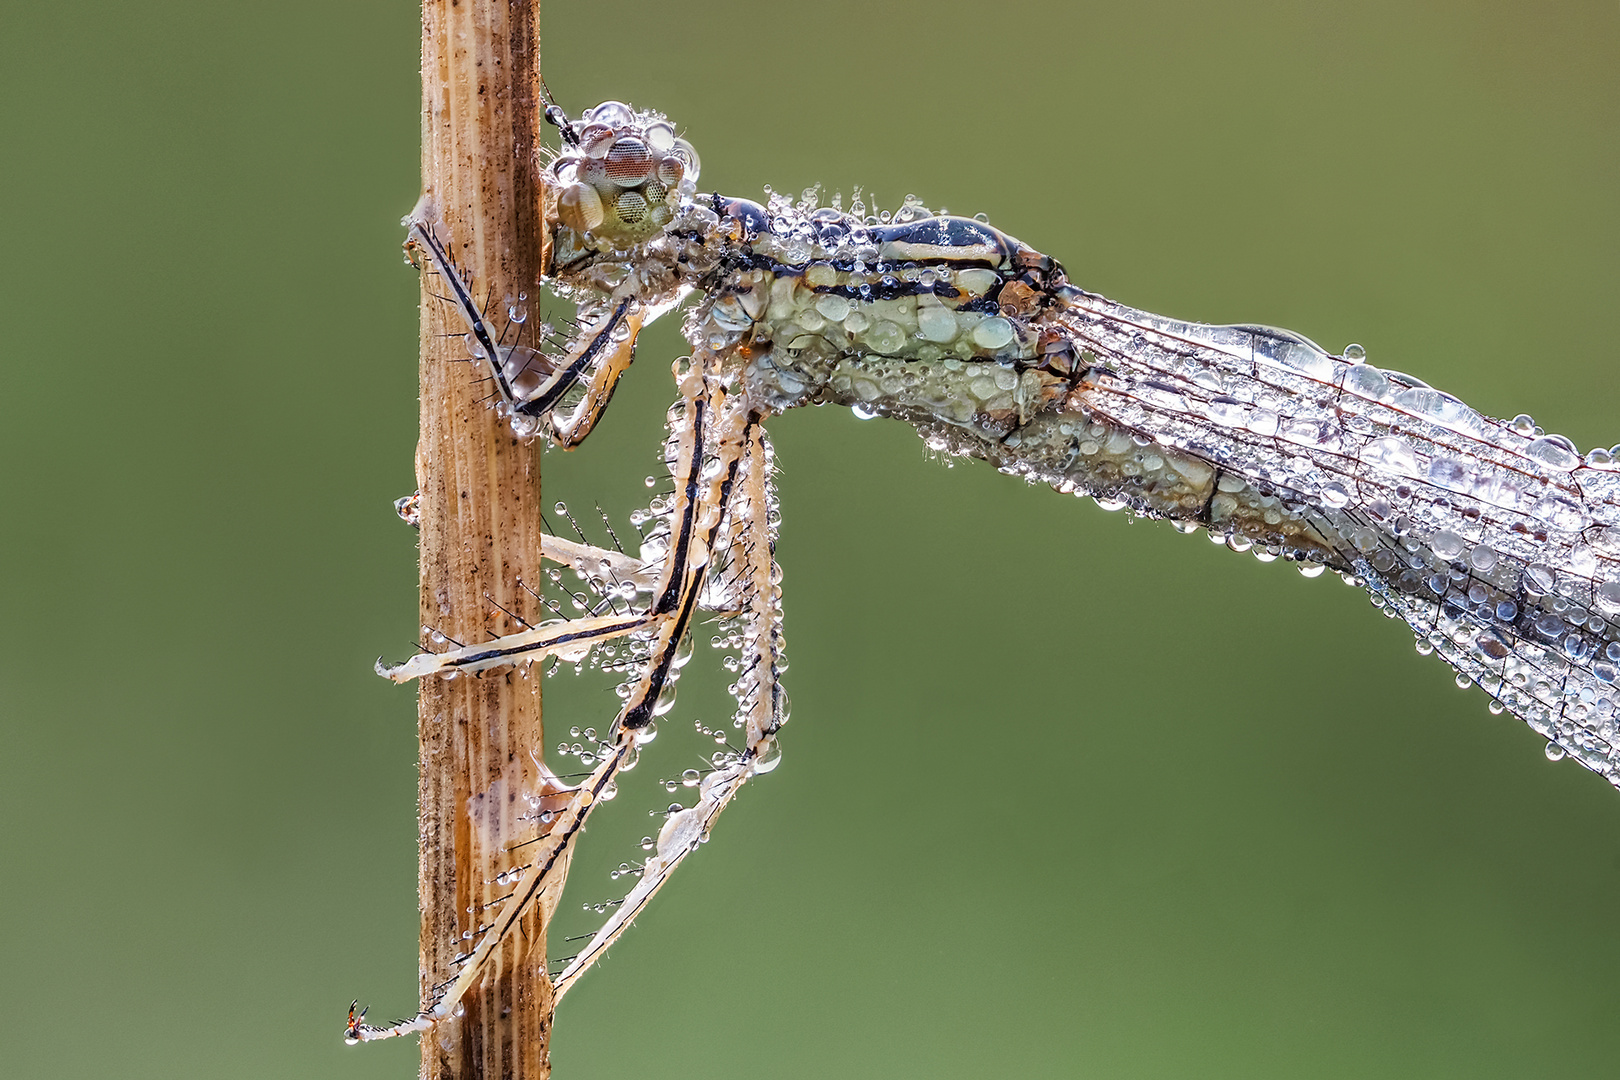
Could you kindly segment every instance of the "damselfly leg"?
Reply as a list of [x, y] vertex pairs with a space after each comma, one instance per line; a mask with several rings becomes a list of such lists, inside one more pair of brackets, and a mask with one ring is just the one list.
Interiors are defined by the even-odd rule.
[[[760, 665], [774, 673], [780, 656], [780, 618], [774, 569], [770, 449], [755, 414], [715, 376], [713, 358], [701, 353], [677, 375], [682, 397], [672, 411], [665, 455], [674, 487], [658, 557], [650, 562], [554, 537], [543, 554], [599, 578], [630, 584], [637, 596], [649, 584], [648, 598], [625, 613], [560, 621], [483, 643], [420, 656], [381, 672], [393, 680], [475, 673], [552, 655], [579, 658], [603, 642], [628, 637], [646, 650], [637, 677], [609, 733], [610, 746], [582, 784], [553, 794], [566, 800], [536, 842], [527, 870], [437, 1000], [415, 1017], [384, 1027], [368, 1025], [351, 1010], [348, 1040], [369, 1041], [419, 1031], [451, 1012], [481, 977], [496, 947], [535, 904], [550, 914], [557, 902], [576, 839], [593, 809], [635, 760], [644, 732], [668, 704], [666, 696], [686, 655], [681, 648], [697, 611], [706, 606], [722, 609], [747, 630], [738, 636], [750, 652], [739, 695], [748, 699], [740, 721], [748, 729], [745, 749], [721, 754], [694, 807], [672, 814], [637, 886], [558, 979], [562, 993], [618, 936], [704, 835], [747, 777], [775, 765], [774, 733], [780, 722], [771, 680], [759, 678]], [[505, 360], [487, 322], [431, 232], [415, 224], [413, 232], [442, 275], [462, 285], [454, 291], [475, 341], [491, 344], [485, 355], [493, 369]], [[592, 382], [610, 393], [614, 376]]]
[[573, 449], [588, 435], [609, 404], [618, 380], [632, 361], [637, 338], [644, 325], [660, 314], [632, 295], [609, 294], [605, 302], [581, 306], [577, 329], [556, 356], [522, 343], [505, 343], [494, 333], [466, 278], [457, 270], [431, 219], [433, 207], [423, 200], [404, 221], [409, 230], [407, 248], [424, 252], [468, 325], [469, 346], [474, 359], [486, 362], [499, 399], [499, 411], [510, 418], [515, 433], [525, 436], [543, 433], [561, 448]]

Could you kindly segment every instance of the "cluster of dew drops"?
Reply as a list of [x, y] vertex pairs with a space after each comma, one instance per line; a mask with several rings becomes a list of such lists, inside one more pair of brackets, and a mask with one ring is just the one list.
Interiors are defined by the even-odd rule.
[[[564, 569], [555, 567], [545, 572], [550, 585], [565, 592], [576, 618], [609, 610], [622, 611], [651, 596], [634, 582], [615, 582], [605, 561], [597, 575], [576, 566], [572, 571], [582, 591], [573, 591], [564, 585]], [[649, 631], [596, 646], [572, 662], [576, 675], [588, 668], [622, 676], [614, 691], [621, 700], [628, 699], [645, 668], [648, 642], [656, 635]], [[668, 492], [653, 495], [646, 508], [633, 511], [628, 519], [642, 537], [638, 555], [643, 563], [655, 563], [668, 552], [669, 518], [674, 503]], [[588, 771], [616, 749], [593, 727], [573, 726], [568, 739], [555, 745], [559, 757], [575, 759], [581, 770]], [[674, 708], [676, 683], [693, 652], [693, 636], [690, 632], [678, 645], [669, 678], [652, 710], [655, 720], [637, 734], [638, 747], [656, 739], [658, 719]], [[740, 665], [734, 652], [744, 641], [737, 620], [721, 620], [720, 633], [710, 638], [711, 648], [728, 651], [721, 664], [728, 672], [737, 672]], [[710, 754], [711, 769], [729, 768], [740, 759], [740, 752], [730, 746], [727, 733], [694, 720], [695, 731], [723, 748]], [[658, 781], [668, 793], [701, 786], [704, 770], [687, 769], [677, 778]], [[610, 880], [639, 876], [646, 869], [644, 863], [621, 862], [609, 872]], [[584, 902], [582, 910], [602, 914], [624, 901], [620, 900]], [[649, 817], [668, 817], [687, 808], [677, 801], [662, 809], [649, 810]], [[537, 797], [529, 800], [538, 820], [546, 824], [552, 817]], [[565, 503], [558, 501], [553, 510], [579, 531]], [[549, 596], [542, 601], [557, 616], [563, 616], [563, 602]], [[655, 836], [643, 836], [639, 845], [645, 853], [656, 849]], [[621, 772], [631, 771], [637, 760], [633, 750], [620, 767]], [[610, 784], [600, 793], [604, 801], [616, 797], [617, 784]], [[516, 868], [497, 883], [516, 882], [523, 868]], [[659, 487], [658, 479], [649, 475], [643, 482], [649, 490]], [[564, 662], [553, 656], [548, 674], [557, 671]], [[734, 694], [738, 691], [734, 683], [727, 689]], [[744, 726], [739, 717], [733, 725]]]

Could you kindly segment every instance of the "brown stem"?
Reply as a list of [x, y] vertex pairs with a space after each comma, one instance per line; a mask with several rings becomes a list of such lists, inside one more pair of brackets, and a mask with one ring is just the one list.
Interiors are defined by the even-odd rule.
[[[422, 48], [422, 173], [424, 190], [442, 216], [442, 234], [494, 316], [524, 292], [529, 311], [537, 308], [545, 216], [535, 159], [538, 131], [538, 0], [424, 0]], [[431, 294], [443, 287], [424, 274], [420, 326], [421, 419], [416, 469], [420, 492], [421, 622], [464, 644], [522, 628], [505, 611], [538, 622], [538, 604], [519, 584], [541, 582], [540, 447], [518, 443], [485, 399], [489, 390], [467, 358], [458, 312]], [[452, 959], [472, 944], [462, 936], [490, 917], [504, 889], [493, 880], [516, 861], [510, 846], [534, 836], [526, 796], [541, 787], [533, 753], [542, 747], [540, 678], [516, 672], [480, 678], [424, 680], [420, 685], [419, 886], [423, 1001], [451, 973]], [[465, 1012], [437, 1024], [422, 1037], [422, 1078], [539, 1080], [549, 1074], [548, 1046], [553, 1004], [539, 911], [530, 913], [498, 953], [491, 975], [464, 998]]]

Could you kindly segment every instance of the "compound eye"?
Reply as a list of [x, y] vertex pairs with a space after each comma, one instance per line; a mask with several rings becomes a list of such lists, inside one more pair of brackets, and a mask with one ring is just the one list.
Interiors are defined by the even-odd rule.
[[621, 187], [636, 187], [648, 178], [653, 168], [652, 156], [646, 144], [640, 139], [620, 136], [607, 151], [604, 166], [605, 176]]

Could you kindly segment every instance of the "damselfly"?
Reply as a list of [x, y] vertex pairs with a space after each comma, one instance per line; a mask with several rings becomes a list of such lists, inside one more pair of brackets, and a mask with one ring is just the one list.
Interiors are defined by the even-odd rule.
[[555, 980], [559, 997], [610, 946], [700, 841], [746, 779], [777, 765], [777, 733], [786, 720], [772, 451], [763, 423], [796, 405], [833, 403], [911, 423], [935, 452], [984, 459], [1001, 471], [1208, 536], [1235, 550], [1296, 563], [1308, 577], [1330, 570], [1368, 591], [1375, 606], [1409, 623], [1423, 644], [1548, 740], [1548, 756], [1568, 755], [1620, 786], [1615, 684], [1620, 646], [1620, 447], [1585, 452], [1523, 417], [1498, 422], [1410, 376], [1373, 367], [1354, 346], [1337, 356], [1284, 329], [1187, 323], [1124, 307], [1074, 285], [1056, 260], [978, 220], [933, 213], [912, 198], [892, 214], [772, 194], [766, 203], [698, 192], [698, 156], [663, 116], [607, 101], [575, 121], [550, 108], [565, 146], [549, 168], [560, 206], [551, 283], [579, 303], [576, 328], [558, 350], [504, 340], [453, 265], [427, 205], [407, 219], [411, 237], [466, 318], [473, 357], [486, 366], [516, 434], [577, 445], [602, 417], [643, 326], [691, 298], [683, 329], [693, 353], [674, 365], [678, 392], [663, 449], [674, 491], [649, 506], [647, 542], [636, 555], [557, 540], [546, 556], [581, 573], [596, 597], [588, 614], [380, 669], [393, 680], [475, 673], [550, 656], [582, 657], [611, 642], [631, 642], [619, 714], [592, 752], [593, 770], [578, 786], [555, 788], [555, 807], [521, 880], [443, 993], [413, 1020], [378, 1029], [351, 1015], [349, 1038], [359, 1041], [419, 1030], [453, 1010], [527, 905], [554, 902], [576, 836], [665, 709], [698, 612], [715, 612], [735, 663], [739, 748], [717, 754], [692, 806], [672, 810], [635, 887]]

